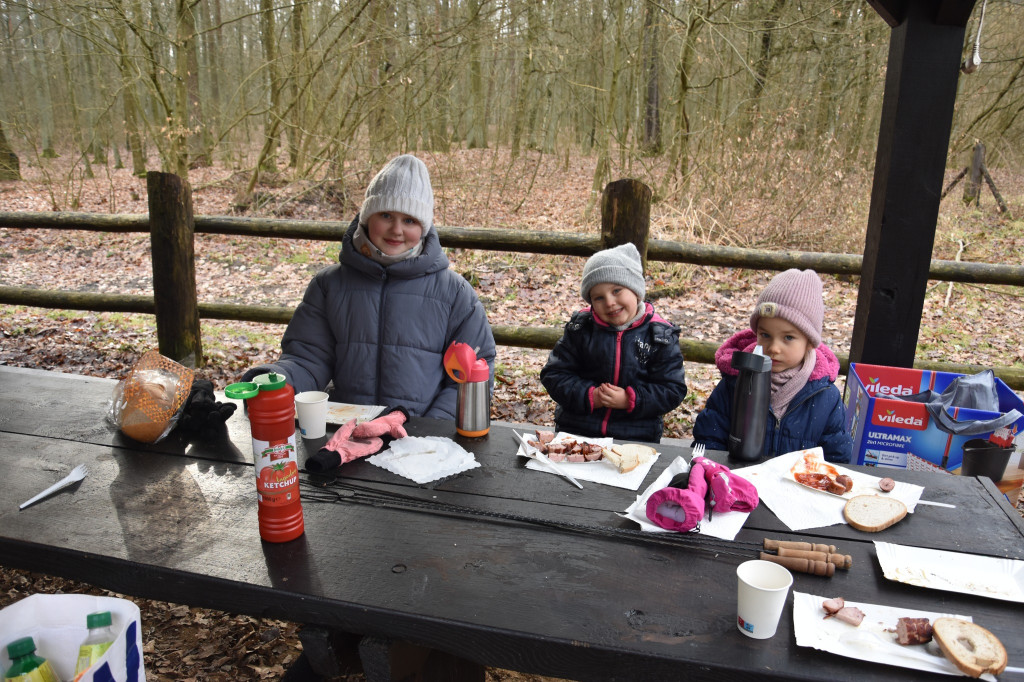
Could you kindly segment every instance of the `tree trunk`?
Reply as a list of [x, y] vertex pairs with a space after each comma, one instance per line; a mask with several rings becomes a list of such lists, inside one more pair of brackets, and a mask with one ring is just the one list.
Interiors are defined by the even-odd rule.
[[259, 0], [260, 34], [268, 76], [269, 100], [269, 107], [264, 123], [265, 146], [259, 162], [260, 170], [273, 171], [277, 169], [278, 131], [277, 118], [279, 111], [281, 89], [276, 38], [276, 25], [273, 0]]
[[662, 147], [660, 112], [660, 51], [662, 47], [659, 38], [659, 11], [652, 0], [646, 0], [644, 11], [644, 27], [642, 39], [644, 43], [644, 54], [646, 69], [646, 95], [645, 100], [643, 149], [650, 154], [660, 154]]
[[3, 121], [0, 119], [0, 180], [21, 180], [20, 171], [20, 163], [19, 158], [10, 146], [3, 128]]
[[471, 35], [469, 39], [470, 58], [469, 71], [469, 99], [467, 110], [469, 117], [467, 124], [466, 144], [469, 149], [480, 148], [487, 148], [487, 121], [486, 90], [483, 83], [482, 44], [481, 38], [484, 34], [484, 21], [481, 15], [481, 0], [468, 0], [467, 7], [469, 14], [468, 24]]
[[983, 181], [983, 172], [985, 161], [985, 146], [981, 142], [977, 142], [974, 147], [968, 180], [965, 182], [962, 199], [964, 205], [969, 206], [972, 204], [980, 205], [981, 186]]
[[[124, 119], [124, 130], [126, 145], [132, 157], [132, 171], [134, 176], [143, 177], [146, 172], [146, 162], [142, 136], [139, 131], [138, 110], [138, 104], [127, 36], [124, 23], [116, 20], [111, 23], [119, 55], [118, 61], [121, 78], [121, 96]], [[126, 12], [123, 5], [119, 2], [122, 12]]]
[[197, 27], [197, 15], [199, 0], [189, 0], [184, 7], [186, 24], [182, 27], [186, 41], [182, 47], [185, 54], [186, 70], [182, 76], [185, 80], [187, 98], [188, 144], [187, 149], [190, 168], [209, 167], [212, 163], [211, 149], [212, 145], [210, 130], [206, 124], [203, 112], [199, 75], [200, 71], [198, 54], [199, 46]]
[[764, 18], [760, 41], [760, 49], [754, 65], [754, 79], [750, 95], [750, 114], [748, 131], [753, 129], [754, 124], [760, 110], [760, 100], [766, 87], [768, 74], [772, 57], [772, 44], [775, 31], [786, 0], [775, 0]]
[[[84, 164], [84, 171], [85, 177], [92, 178], [93, 174], [82, 133], [79, 111], [75, 94], [75, 88], [68, 88], [69, 106], [72, 118], [72, 135], [76, 156], [80, 158]], [[59, 46], [66, 82], [71, 83], [76, 82], [72, 73], [63, 32], [62, 31]], [[72, 208], [78, 208], [78, 199], [72, 199]]]

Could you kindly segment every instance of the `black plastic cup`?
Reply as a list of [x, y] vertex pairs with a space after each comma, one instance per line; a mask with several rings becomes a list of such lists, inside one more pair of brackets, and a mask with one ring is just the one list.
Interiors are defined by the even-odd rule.
[[1003, 476], [1014, 447], [1005, 448], [985, 439], [972, 439], [965, 442], [963, 446], [963, 459], [961, 471], [961, 475], [972, 476], [985, 476], [994, 481], [999, 481]]

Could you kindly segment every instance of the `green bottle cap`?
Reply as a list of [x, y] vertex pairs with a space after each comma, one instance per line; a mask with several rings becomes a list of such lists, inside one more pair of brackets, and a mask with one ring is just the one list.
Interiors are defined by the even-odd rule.
[[9, 656], [12, 660], [32, 653], [36, 650], [36, 646], [32, 637], [24, 637], [10, 643], [7, 648]]
[[96, 628], [110, 626], [112, 623], [112, 617], [110, 611], [92, 613], [87, 615], [87, 628], [91, 629]]
[[225, 387], [225, 395], [229, 398], [238, 400], [242, 400], [252, 398], [258, 395], [259, 389], [258, 385], [253, 382], [240, 382], [231, 384]]
[[282, 373], [271, 373], [260, 375], [253, 378], [253, 382], [257, 384], [260, 391], [270, 391], [282, 388], [286, 385], [286, 377]]

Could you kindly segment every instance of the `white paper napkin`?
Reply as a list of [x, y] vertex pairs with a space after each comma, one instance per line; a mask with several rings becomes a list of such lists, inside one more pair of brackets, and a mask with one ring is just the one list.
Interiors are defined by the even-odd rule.
[[[865, 614], [864, 621], [856, 627], [835, 618], [825, 619], [821, 604], [827, 597], [794, 591], [793, 615], [795, 639], [798, 646], [810, 647], [844, 656], [908, 668], [951, 675], [964, 675], [959, 669], [945, 658], [934, 642], [924, 645], [902, 646], [895, 642], [893, 632], [900, 617], [928, 618], [933, 621], [937, 618], [946, 616], [972, 621], [972, 617], [891, 606], [845, 601], [846, 606], [856, 607]], [[981, 679], [996, 680], [990, 673], [984, 673]]]
[[[632, 505], [619, 515], [638, 523], [642, 530], [652, 532], [675, 532], [661, 527], [649, 521], [646, 515], [647, 500], [656, 491], [666, 487], [675, 475], [688, 471], [690, 467], [683, 457], [677, 456], [649, 487], [640, 495]], [[749, 516], [747, 512], [732, 511], [724, 513], [715, 513], [709, 521], [706, 516], [701, 522], [698, 533], [733, 541]]]
[[[615, 465], [603, 459], [591, 462], [572, 462], [562, 461], [554, 464], [578, 480], [584, 480], [631, 490], [638, 490], [640, 485], [661, 454], [657, 452], [649, 462], [640, 465], [630, 472], [620, 473]], [[610, 448], [614, 443], [613, 438], [593, 438], [578, 436], [563, 432], [558, 432], [552, 442], [559, 443], [569, 439], [581, 443], [591, 443]], [[531, 455], [534, 449], [526, 450], [521, 443], [516, 455], [530, 458], [525, 467], [533, 470], [558, 475], [554, 470], [535, 460]], [[535, 439], [534, 435], [524, 433], [524, 437], [529, 442]]]
[[392, 441], [388, 449], [367, 459], [370, 463], [421, 484], [447, 477], [480, 466], [472, 453], [468, 452], [449, 438], [430, 436], [426, 437], [407, 437]]
[[[806, 487], [794, 481], [789, 475], [790, 469], [809, 451], [801, 450], [778, 456], [758, 465], [737, 470], [738, 474], [750, 480], [756, 486], [760, 498], [790, 530], [794, 531], [846, 523], [842, 513], [848, 499]], [[880, 478], [832, 464], [838, 473], [850, 476], [854, 480], [853, 494], [882, 494], [877, 485]], [[924, 490], [921, 486], [896, 481], [894, 489], [884, 495], [901, 500], [912, 514]]]

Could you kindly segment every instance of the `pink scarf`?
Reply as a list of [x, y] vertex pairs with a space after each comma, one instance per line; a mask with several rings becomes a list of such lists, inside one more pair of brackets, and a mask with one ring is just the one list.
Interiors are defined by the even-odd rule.
[[807, 382], [816, 365], [816, 349], [809, 346], [802, 364], [771, 375], [771, 396], [770, 400], [771, 408], [777, 418], [781, 419], [788, 408], [789, 403]]

